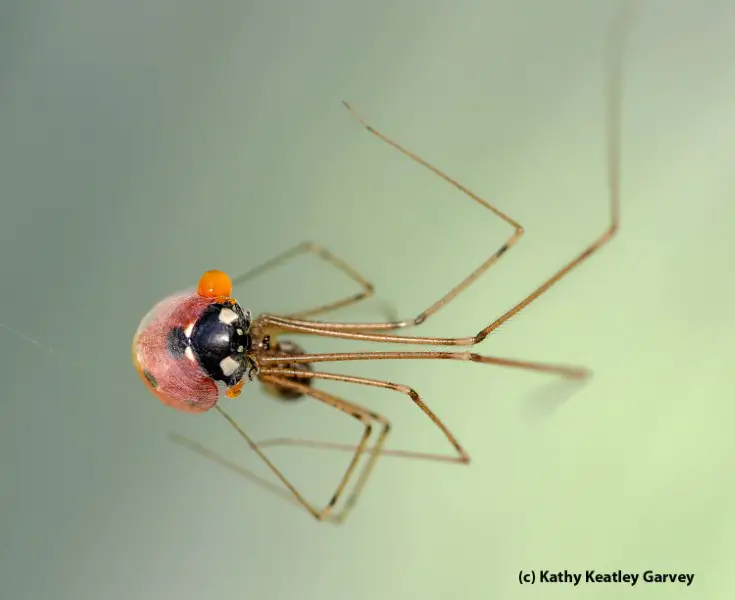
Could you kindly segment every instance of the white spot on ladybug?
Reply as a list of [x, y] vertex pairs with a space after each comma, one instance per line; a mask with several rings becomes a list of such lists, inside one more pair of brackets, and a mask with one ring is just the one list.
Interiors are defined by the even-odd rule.
[[238, 320], [238, 315], [232, 310], [228, 308], [223, 308], [219, 314], [219, 321], [226, 324], [230, 324]]
[[238, 346], [237, 351], [238, 353], [242, 353], [244, 352], [244, 348], [241, 344], [240, 346]]
[[185, 328], [184, 333], [188, 339], [189, 337], [190, 339], [195, 323], [196, 322], [192, 322]]
[[196, 362], [196, 359], [191, 348], [192, 347], [187, 346], [184, 352], [184, 354], [188, 360], [192, 362]]
[[240, 328], [239, 329], [238, 327], [236, 331], [238, 335], [244, 335], [244, 331]]
[[222, 360], [219, 364], [223, 374], [227, 377], [231, 376], [240, 366], [238, 362], [232, 358], [228, 356]]

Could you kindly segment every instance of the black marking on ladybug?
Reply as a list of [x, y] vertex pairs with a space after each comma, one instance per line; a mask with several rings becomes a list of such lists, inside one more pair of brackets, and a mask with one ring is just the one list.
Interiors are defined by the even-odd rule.
[[239, 382], [252, 367], [252, 363], [246, 355], [252, 344], [252, 339], [249, 334], [250, 322], [249, 317], [238, 304], [225, 304], [216, 303], [209, 305], [193, 326], [189, 342], [191, 348], [199, 363], [209, 377], [216, 381], [222, 381], [229, 387]]
[[178, 359], [183, 357], [186, 349], [188, 346], [188, 341], [183, 328], [179, 327], [173, 327], [168, 332], [166, 340], [166, 346], [167, 350], [171, 356]]
[[150, 371], [144, 370], [143, 375], [148, 382], [151, 386], [151, 387], [155, 389], [159, 386], [158, 385], [157, 381], [154, 376]]

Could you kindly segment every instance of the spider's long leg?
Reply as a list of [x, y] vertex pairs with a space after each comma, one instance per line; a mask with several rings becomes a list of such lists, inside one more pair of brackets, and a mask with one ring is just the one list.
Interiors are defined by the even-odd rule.
[[472, 352], [452, 352], [448, 351], [440, 352], [402, 352], [390, 351], [388, 352], [350, 352], [315, 354], [290, 355], [286, 357], [272, 356], [263, 356], [258, 358], [259, 367], [267, 369], [269, 364], [277, 369], [277, 365], [300, 363], [334, 362], [376, 360], [453, 360], [480, 363], [526, 370], [557, 375], [569, 379], [584, 379], [591, 374], [586, 368], [496, 357], [483, 355]]
[[[332, 511], [339, 500], [359, 463], [360, 459], [365, 452], [374, 422], [380, 423], [382, 428], [375, 446], [379, 448], [384, 442], [390, 429], [390, 425], [384, 417], [366, 410], [359, 406], [327, 393], [290, 380], [279, 378], [274, 370], [273, 374], [267, 376], [263, 375], [259, 378], [265, 382], [295, 390], [303, 394], [308, 395], [349, 415], [360, 421], [365, 427], [359, 444], [355, 447], [355, 453], [336, 490], [328, 504], [321, 509], [317, 509], [313, 504], [309, 502], [262, 451], [256, 442], [239, 426], [235, 420], [218, 405], [214, 407], [232, 426], [253, 451], [261, 458], [281, 482], [293, 495], [296, 500], [318, 520], [325, 520], [340, 521], [347, 508], [347, 505], [339, 515], [332, 515]], [[371, 469], [380, 453], [373, 453], [365, 470]]]
[[332, 509], [336, 506], [344, 491], [360, 458], [368, 451], [367, 443], [370, 430], [368, 426], [359, 446], [353, 446], [354, 457], [338, 488], [324, 511], [328, 516], [330, 521], [337, 523], [344, 521], [356, 503], [380, 455], [390, 430], [390, 422], [383, 416], [320, 390], [316, 389], [293, 380], [278, 376], [275, 369], [268, 375], [263, 375], [260, 379], [306, 394], [330, 404], [337, 402], [349, 407], [364, 418], [368, 418], [380, 424], [381, 428], [367, 463], [359, 475], [351, 492], [347, 498], [341, 510], [330, 515]]
[[[454, 437], [441, 422], [409, 387], [387, 382], [340, 375], [297, 371], [276, 366], [285, 363], [307, 363], [373, 360], [459, 360], [527, 370], [545, 374], [551, 374], [574, 380], [585, 379], [590, 373], [585, 368], [487, 356], [469, 352], [353, 352], [351, 353], [338, 353], [291, 355], [286, 358], [280, 357], [261, 357], [259, 361], [262, 374], [277, 373], [283, 376], [328, 379], [391, 389], [407, 394], [437, 425], [457, 451], [460, 457], [466, 456]], [[353, 450], [354, 446], [306, 440], [280, 438], [266, 441], [266, 445], [296, 445], [348, 450]], [[382, 450], [380, 454], [448, 462], [464, 462], [464, 459], [442, 455], [408, 451]], [[370, 448], [368, 452], [376, 452], [376, 448]], [[266, 365], [276, 365], [271, 368]]]
[[607, 170], [609, 192], [610, 220], [604, 231], [580, 253], [558, 270], [521, 301], [474, 335], [456, 338], [436, 338], [401, 336], [359, 332], [390, 330], [420, 324], [447, 304], [495, 263], [520, 237], [523, 228], [514, 221], [439, 170], [357, 117], [368, 131], [395, 148], [414, 161], [424, 166], [511, 224], [516, 230], [509, 240], [485, 262], [440, 299], [412, 319], [395, 323], [329, 323], [301, 320], [270, 315], [264, 317], [277, 329], [328, 336], [381, 342], [462, 346], [474, 345], [485, 339], [489, 334], [533, 302], [569, 273], [588, 259], [614, 237], [619, 227], [620, 201], [622, 75], [624, 43], [634, 11], [638, 7], [640, 0], [629, 0], [617, 15], [608, 33], [607, 45], [606, 112], [607, 143], [608, 147]]
[[[551, 374], [574, 380], [583, 380], [591, 373], [584, 368], [486, 356], [470, 352], [352, 352], [288, 356], [287, 362], [291, 364], [298, 363], [336, 362], [370, 360], [394, 360], [398, 359], [411, 360], [419, 359], [428, 360], [458, 360], [527, 370], [545, 374]], [[262, 447], [287, 446], [306, 447], [354, 452], [356, 447], [352, 445], [297, 438], [273, 438], [257, 442]], [[366, 449], [366, 453], [377, 453], [381, 455], [441, 462], [463, 462], [456, 457], [440, 454], [403, 450], [385, 449], [376, 445]], [[263, 357], [259, 361], [268, 373], [272, 367], [265, 366], [283, 364], [286, 360], [276, 357]], [[356, 383], [365, 383], [360, 378], [331, 375], [327, 378]], [[382, 382], [379, 387], [401, 388], [406, 387]], [[289, 370], [289, 375], [296, 372]], [[422, 411], [425, 405], [421, 402]], [[435, 420], [430, 413], [430, 419]]]
[[[257, 441], [260, 448], [284, 446], [312, 448], [327, 450], [334, 450], [348, 452], [355, 452], [357, 447], [353, 445], [300, 438], [270, 438]], [[455, 464], [459, 462], [456, 457], [440, 454], [407, 450], [400, 450], [380, 448], [375, 445], [366, 447], [365, 454], [377, 454], [384, 456], [433, 461], [431, 462], [443, 462]]]
[[[391, 390], [407, 395], [416, 405], [436, 426], [442, 432], [456, 452], [456, 456], [432, 455], [416, 456], [421, 458], [466, 464], [470, 461], [469, 455], [456, 438], [446, 426], [423, 401], [418, 393], [411, 387], [386, 381], [353, 376], [329, 373], [308, 371], [300, 371], [282, 368], [262, 368], [260, 372], [265, 377], [278, 376], [284, 380], [303, 379], [319, 379], [336, 381]], [[377, 444], [369, 451], [374, 454], [388, 453], [406, 456], [415, 456], [420, 453], [389, 451], [382, 451]], [[310, 389], [307, 385], [303, 389]]]
[[[187, 437], [177, 433], [171, 432], [168, 435], [169, 440], [196, 453], [209, 460], [234, 472], [260, 487], [284, 500], [303, 508], [304, 507], [289, 490], [267, 480], [233, 462], [199, 443]], [[261, 449], [263, 444], [257, 443]], [[351, 446], [354, 452], [354, 447]]]
[[358, 303], [372, 296], [374, 292], [374, 285], [347, 263], [322, 246], [312, 242], [302, 242], [238, 276], [233, 279], [233, 288], [252, 280], [303, 254], [312, 254], [344, 274], [359, 285], [360, 291], [338, 300], [320, 305], [313, 308], [292, 313], [287, 317], [300, 319], [330, 312]]

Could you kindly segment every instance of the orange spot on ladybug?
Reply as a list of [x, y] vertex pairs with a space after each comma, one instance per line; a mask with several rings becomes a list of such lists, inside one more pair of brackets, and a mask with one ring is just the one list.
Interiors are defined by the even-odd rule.
[[197, 292], [200, 296], [207, 298], [230, 297], [232, 292], [232, 282], [230, 277], [224, 272], [217, 270], [209, 270], [202, 275], [198, 283]]
[[245, 382], [241, 380], [235, 385], [227, 390], [226, 389], [225, 395], [231, 399], [238, 397], [241, 393], [244, 383]]

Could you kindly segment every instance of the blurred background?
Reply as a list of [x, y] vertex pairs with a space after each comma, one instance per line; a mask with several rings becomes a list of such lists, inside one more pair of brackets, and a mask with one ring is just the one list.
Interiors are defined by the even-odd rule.
[[[339, 104], [349, 99], [369, 121], [496, 204], [526, 226], [527, 236], [486, 277], [415, 333], [442, 336], [471, 335], [518, 300], [596, 236], [607, 223], [601, 46], [617, 2], [576, 0], [334, 1], [66, 0], [0, 3], [0, 321], [45, 346], [0, 329], [0, 598], [10, 600], [161, 599], [397, 599], [566, 597], [566, 586], [518, 586], [519, 569], [695, 572], [694, 586], [635, 586], [645, 598], [731, 598], [735, 538], [731, 371], [735, 186], [734, 4], [716, 1], [650, 1], [629, 39], [624, 114], [623, 225], [613, 244], [477, 349], [491, 355], [589, 366], [596, 378], [554, 411], [545, 410], [559, 391], [550, 377], [464, 363], [347, 363], [323, 369], [395, 381], [415, 387], [473, 455], [470, 467], [384, 458], [350, 519], [342, 528], [323, 523], [235, 473], [169, 441], [168, 432], [182, 433], [247, 469], [265, 471], [217, 414], [186, 416], [160, 405], [145, 391], [130, 363], [130, 340], [142, 315], [161, 297], [195, 284], [203, 269], [220, 268], [236, 274], [303, 240], [317, 240], [376, 283], [377, 298], [335, 317], [379, 319], [384, 305], [409, 318], [428, 306], [504, 242], [511, 230], [466, 198], [360, 129]], [[356, 442], [359, 426], [313, 401], [279, 405], [254, 382], [230, 408], [255, 439], [293, 435]], [[297, 310], [354, 291], [351, 282], [306, 256], [236, 291], [239, 301], [255, 313]], [[450, 452], [440, 433], [403, 395], [342, 384], [322, 386], [390, 417], [394, 425], [390, 447]], [[274, 447], [272, 457], [315, 502], [327, 502], [347, 459], [346, 454]], [[304, 339], [308, 351], [379, 349], [368, 344]], [[619, 598], [628, 592], [615, 585], [582, 585], [576, 593], [589, 598]]]

